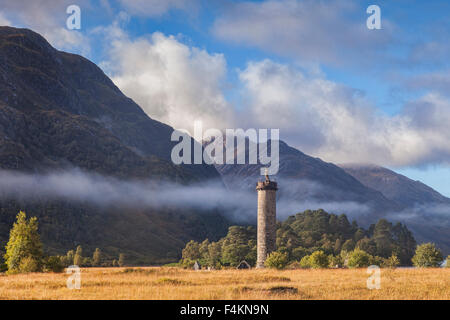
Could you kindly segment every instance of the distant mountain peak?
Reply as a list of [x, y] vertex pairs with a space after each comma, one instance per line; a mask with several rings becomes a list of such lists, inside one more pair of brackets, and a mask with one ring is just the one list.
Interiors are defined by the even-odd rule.
[[398, 202], [406, 206], [410, 206], [416, 204], [423, 204], [435, 202], [440, 203], [450, 203], [450, 199], [445, 197], [435, 190], [419, 181], [415, 181], [403, 175], [397, 173], [387, 168], [376, 165], [368, 164], [345, 164], [340, 165], [345, 171], [353, 176], [367, 186], [375, 190], [382, 192], [387, 198]]

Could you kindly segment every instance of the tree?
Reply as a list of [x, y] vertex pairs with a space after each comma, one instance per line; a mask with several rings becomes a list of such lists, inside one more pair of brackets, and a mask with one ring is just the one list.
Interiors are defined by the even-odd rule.
[[375, 226], [373, 238], [376, 244], [377, 251], [377, 255], [385, 258], [389, 257], [392, 253], [392, 249], [393, 239], [391, 233], [392, 225], [388, 221], [384, 219], [380, 219]]
[[349, 240], [346, 240], [342, 246], [342, 249], [340, 250], [348, 251], [352, 251], [355, 247], [355, 242], [351, 239], [347, 239]]
[[370, 265], [371, 264], [372, 256], [365, 252], [365, 251], [358, 249], [356, 249], [352, 252], [351, 252], [348, 258], [348, 267], [351, 268], [357, 268], [366, 267]]
[[411, 232], [407, 228], [406, 226], [401, 224], [402, 223], [397, 223], [392, 230], [394, 238], [396, 242], [396, 253], [402, 265], [411, 265], [411, 260], [414, 255], [417, 244]]
[[200, 248], [200, 244], [197, 242], [193, 240], [192, 240], [188, 242], [185, 247], [182, 251], [182, 258], [185, 259], [193, 260], [197, 260], [201, 259]]
[[207, 262], [209, 266], [217, 268], [220, 267], [221, 262], [220, 264], [221, 257], [222, 247], [220, 242], [214, 242], [209, 244], [208, 249], [208, 260]]
[[300, 246], [292, 250], [292, 254], [291, 255], [293, 260], [297, 260], [298, 261], [302, 259], [303, 257], [307, 256], [309, 252], [308, 251], [306, 248]]
[[335, 254], [339, 254], [341, 250], [342, 244], [342, 240], [339, 238], [337, 238], [334, 245], [334, 252]]
[[75, 264], [74, 263], [74, 258], [75, 254], [74, 250], [69, 250], [66, 255], [66, 262], [67, 266]]
[[51, 272], [59, 273], [63, 271], [64, 270], [64, 266], [63, 262], [60, 257], [55, 256], [51, 256], [45, 259], [45, 270]]
[[93, 266], [93, 262], [91, 258], [89, 257], [84, 257], [83, 256], [82, 263], [81, 265], [87, 267], [91, 267]]
[[414, 266], [419, 267], [439, 267], [443, 259], [442, 252], [438, 249], [436, 247], [434, 243], [423, 243], [425, 244], [418, 245], [414, 256], [412, 259]]
[[[286, 248], [290, 261], [298, 261], [308, 254], [320, 250], [327, 254], [340, 255], [342, 250], [350, 252], [357, 248], [367, 252], [373, 256], [377, 255], [377, 248], [388, 259], [394, 252], [403, 264], [407, 265], [410, 261], [413, 254], [408, 258], [411, 246], [415, 241], [411, 233], [404, 225], [396, 224], [393, 228], [391, 224], [384, 220], [375, 225], [371, 225], [369, 230], [359, 227], [354, 221], [350, 223], [345, 215], [338, 216], [333, 214], [329, 214], [322, 210], [307, 210], [290, 217], [278, 226], [276, 244], [279, 252], [281, 248]], [[378, 248], [377, 243], [374, 239], [375, 233], [378, 241]], [[413, 245], [413, 252], [414, 254], [415, 245]]]
[[125, 266], [125, 255], [122, 253], [120, 253], [119, 256], [118, 265], [121, 267]]
[[376, 242], [366, 237], [364, 237], [357, 242], [356, 247], [357, 248], [362, 250], [370, 254], [371, 255], [376, 255], [377, 251]]
[[249, 227], [231, 226], [228, 232], [222, 243], [222, 262], [227, 265], [233, 266], [237, 266], [242, 260], [246, 260], [251, 265], [255, 263], [256, 259], [256, 233], [253, 227]]
[[93, 254], [92, 262], [93, 266], [100, 266], [101, 264], [101, 252], [99, 248], [96, 248]]
[[6, 263], [3, 263], [5, 262], [1, 259], [1, 255], [0, 258], [0, 274], [1, 272], [5, 272], [7, 271], [7, 267]]
[[312, 253], [309, 258], [309, 263], [312, 269], [313, 268], [327, 268], [329, 264], [328, 257], [323, 251], [316, 251]]
[[446, 266], [445, 264], [446, 268], [450, 268], [450, 255], [448, 255], [446, 259]]
[[339, 215], [337, 220], [338, 228], [339, 232], [346, 238], [348, 238], [352, 236], [352, 227], [349, 222], [346, 215], [344, 214], [340, 214], [342, 215]]
[[82, 266], [84, 261], [82, 254], [82, 247], [80, 246], [78, 246], [75, 253], [73, 263], [78, 266]]
[[363, 229], [359, 228], [358, 228], [356, 232], [355, 231], [354, 240], [357, 242], [365, 237], [365, 233]]
[[288, 262], [288, 257], [286, 253], [276, 251], [271, 253], [267, 256], [265, 263], [265, 266], [269, 268], [281, 269], [285, 268]]
[[43, 258], [42, 245], [38, 231], [38, 225], [37, 218], [33, 217], [27, 220], [25, 212], [20, 211], [16, 218], [16, 221], [10, 231], [10, 235], [9, 240], [6, 246], [5, 260], [8, 268], [8, 273], [31, 272], [37, 272], [42, 270], [42, 260]]
[[321, 247], [325, 252], [329, 253], [333, 253], [334, 251], [334, 243], [330, 240], [328, 235], [327, 234], [323, 234], [322, 237], [322, 243]]
[[236, 266], [243, 260], [245, 260], [249, 252], [249, 248], [247, 244], [235, 245], [227, 243], [227, 244], [222, 247], [222, 253], [223, 261], [225, 264], [229, 264], [231, 266]]
[[208, 259], [209, 253], [208, 248], [210, 243], [208, 239], [205, 239], [199, 246], [199, 251], [201, 259], [205, 261], [205, 263]]
[[383, 266], [389, 268], [395, 268], [400, 265], [400, 261], [396, 254], [392, 254], [390, 258], [384, 259], [384, 261]]

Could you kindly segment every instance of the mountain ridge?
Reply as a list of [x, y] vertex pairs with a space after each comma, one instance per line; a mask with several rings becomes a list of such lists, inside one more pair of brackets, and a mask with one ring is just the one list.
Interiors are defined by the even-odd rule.
[[[173, 164], [169, 158], [173, 144], [170, 138], [174, 128], [152, 119], [135, 103], [123, 94], [105, 74], [93, 63], [81, 56], [56, 50], [40, 35], [30, 30], [7, 27], [0, 27], [0, 169], [35, 174], [75, 168], [104, 176], [109, 176], [121, 179], [167, 180], [183, 184], [221, 178], [214, 167], [206, 164], [193, 166]], [[49, 199], [27, 200], [25, 195], [17, 194], [24, 197], [17, 199], [0, 199], [0, 246], [4, 246], [15, 216], [19, 210], [26, 210], [29, 215], [38, 217], [43, 242], [50, 252], [60, 254], [81, 244], [88, 253], [99, 246], [108, 255], [117, 256], [119, 252], [125, 253], [134, 263], [161, 263], [174, 261], [179, 255], [185, 242], [191, 239], [214, 238], [224, 234], [229, 223], [218, 210], [184, 210], [139, 208], [139, 204], [132, 208], [116, 207], [105, 208], [83, 203], [70, 203], [66, 201]]]
[[450, 204], [450, 198], [445, 197], [437, 191], [420, 181], [411, 179], [392, 170], [377, 165], [369, 164], [339, 164], [346, 172], [353, 176], [367, 186], [373, 189], [381, 192], [389, 199], [394, 200], [403, 204], [408, 205], [412, 203], [417, 203], [422, 204], [430, 202], [434, 202]]

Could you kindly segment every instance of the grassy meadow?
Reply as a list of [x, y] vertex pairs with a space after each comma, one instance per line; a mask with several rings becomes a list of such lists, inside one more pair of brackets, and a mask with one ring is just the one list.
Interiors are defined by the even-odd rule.
[[381, 289], [367, 290], [366, 281], [369, 276], [364, 269], [320, 269], [298, 270], [230, 270], [198, 271], [164, 267], [147, 267], [145, 268], [83, 268], [81, 274], [81, 289], [67, 289], [66, 282], [69, 276], [64, 273], [38, 273], [11, 275], [0, 275], [0, 299], [233, 299], [368, 299], [450, 299], [450, 269], [381, 269]]

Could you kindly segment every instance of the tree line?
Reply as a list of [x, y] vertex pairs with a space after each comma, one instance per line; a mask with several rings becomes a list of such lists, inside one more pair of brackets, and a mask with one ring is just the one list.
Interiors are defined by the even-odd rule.
[[[408, 266], [413, 265], [422, 267], [431, 266], [439, 266], [443, 259], [442, 253], [432, 244], [423, 244], [418, 246], [412, 234], [405, 225], [399, 223], [393, 224], [384, 219], [380, 219], [376, 224], [372, 224], [367, 230], [358, 226], [354, 220], [351, 224], [345, 214], [340, 215], [330, 214], [322, 210], [307, 210], [288, 218], [283, 222], [277, 224], [276, 251], [270, 254], [266, 261], [266, 266], [280, 269], [288, 266], [292, 268], [362, 267], [373, 265], [384, 267]], [[189, 241], [182, 251], [182, 258], [179, 263], [182, 267], [190, 267], [197, 261], [202, 265], [217, 268], [238, 266], [241, 261], [245, 260], [253, 267], [256, 263], [256, 231], [255, 227], [232, 226], [225, 237], [216, 242], [210, 242], [207, 238], [204, 242]]]
[[92, 256], [84, 256], [82, 247], [78, 246], [75, 250], [69, 250], [66, 255], [58, 256], [51, 256], [44, 254], [43, 246], [39, 236], [37, 217], [27, 218], [25, 212], [20, 211], [17, 216], [10, 233], [9, 240], [5, 248], [6, 252], [2, 255], [5, 261], [0, 261], [0, 271], [10, 274], [18, 273], [39, 272], [61, 272], [67, 267], [71, 265], [76, 265], [82, 267], [94, 267], [125, 266], [125, 255], [120, 253], [118, 259], [109, 260], [104, 256], [99, 248], [96, 248]]

